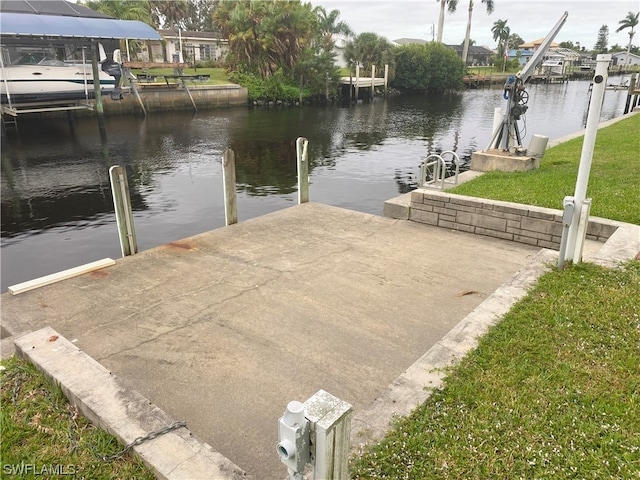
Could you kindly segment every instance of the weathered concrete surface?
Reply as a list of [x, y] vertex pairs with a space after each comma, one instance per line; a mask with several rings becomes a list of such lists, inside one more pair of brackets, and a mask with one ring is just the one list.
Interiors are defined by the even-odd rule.
[[375, 401], [371, 406], [358, 412], [352, 420], [351, 441], [351, 449], [358, 450], [363, 444], [377, 442], [382, 438], [395, 417], [407, 415], [430, 396], [432, 389], [439, 388], [443, 383], [447, 370], [459, 361], [471, 350], [476, 347], [480, 338], [520, 299], [524, 296], [540, 275], [546, 271], [557, 259], [557, 253], [550, 250], [541, 250], [527, 265], [516, 273], [454, 327], [394, 381]]
[[354, 406], [354, 414], [370, 405], [397, 378], [540, 250], [528, 246], [310, 203], [291, 208], [120, 259], [113, 267], [15, 296], [2, 295], [2, 323], [11, 334], [51, 326], [116, 375], [122, 384], [138, 391], [176, 420], [185, 420], [193, 434], [257, 479], [281, 479], [286, 472], [275, 453], [277, 422], [290, 399], [304, 401], [321, 388]]
[[[83, 415], [116, 437], [125, 445], [129, 445], [137, 439], [165, 428], [175, 422], [137, 392], [123, 388], [111, 373], [50, 327], [46, 327], [35, 332], [22, 336], [15, 341], [18, 353], [39, 367], [50, 379], [60, 386], [68, 399], [78, 406]], [[136, 454], [151, 468], [158, 479], [175, 480], [191, 480], [201, 478], [236, 480], [248, 478], [240, 469], [220, 454], [212, 450], [210, 446], [192, 437], [186, 428], [180, 427], [133, 447]]]
[[540, 159], [527, 156], [510, 155], [501, 150], [495, 149], [482, 151], [472, 153], [470, 166], [471, 170], [484, 172], [497, 170], [511, 172], [532, 170], [539, 168]]

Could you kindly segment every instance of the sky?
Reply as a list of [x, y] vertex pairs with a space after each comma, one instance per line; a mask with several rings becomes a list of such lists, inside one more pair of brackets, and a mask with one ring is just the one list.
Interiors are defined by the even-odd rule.
[[[494, 12], [487, 16], [485, 5], [479, 0], [474, 0], [471, 35], [476, 45], [496, 49], [491, 29], [495, 21], [506, 19], [512, 33], [516, 33], [527, 42], [545, 37], [565, 12], [569, 13], [566, 23], [555, 38], [554, 42], [571, 41], [592, 50], [596, 42], [601, 25], [607, 25], [609, 29], [609, 48], [616, 43], [626, 48], [629, 41], [628, 29], [615, 34], [619, 21], [624, 19], [630, 11], [637, 13], [640, 9], [640, 0], [494, 0]], [[322, 6], [329, 11], [336, 9], [340, 11], [339, 20], [345, 21], [355, 33], [373, 32], [392, 41], [399, 38], [416, 38], [430, 41], [436, 36], [440, 5], [440, 0], [308, 0], [315, 6]], [[459, 0], [456, 12], [452, 14], [446, 12], [443, 39], [444, 44], [460, 44], [464, 41], [468, 14], [468, 0]], [[639, 45], [640, 29], [638, 25], [633, 41], [633, 45]]]

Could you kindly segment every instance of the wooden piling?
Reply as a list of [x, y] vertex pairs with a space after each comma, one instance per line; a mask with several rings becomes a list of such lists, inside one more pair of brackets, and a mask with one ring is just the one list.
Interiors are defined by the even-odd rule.
[[298, 204], [309, 202], [309, 182], [308, 177], [309, 173], [308, 162], [308, 139], [301, 137], [299, 137], [296, 142], [297, 167], [298, 173]]
[[237, 223], [237, 204], [236, 183], [235, 160], [235, 155], [233, 149], [226, 149], [223, 153], [222, 163], [223, 165], [223, 188], [225, 200], [225, 222], [227, 226], [233, 224]]
[[109, 170], [113, 198], [122, 254], [124, 256], [132, 255], [138, 252], [130, 198], [130, 195], [125, 167], [120, 166], [112, 166]]

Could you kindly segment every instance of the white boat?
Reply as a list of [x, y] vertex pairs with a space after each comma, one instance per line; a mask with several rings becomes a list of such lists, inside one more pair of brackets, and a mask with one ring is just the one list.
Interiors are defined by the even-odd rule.
[[[91, 64], [68, 63], [40, 54], [31, 53], [22, 56], [16, 62], [4, 66], [0, 70], [0, 86], [1, 102], [8, 103], [7, 91], [11, 101], [16, 103], [67, 100], [76, 100], [94, 97], [93, 73]], [[116, 78], [99, 69], [99, 78], [101, 91], [109, 92], [115, 88]]]
[[561, 75], [565, 73], [564, 62], [564, 57], [557, 55], [550, 55], [542, 64], [543, 72], [548, 74], [555, 75]]

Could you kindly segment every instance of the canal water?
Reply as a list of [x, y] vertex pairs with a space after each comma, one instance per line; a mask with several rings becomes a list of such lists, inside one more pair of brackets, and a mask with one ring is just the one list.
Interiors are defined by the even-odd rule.
[[[309, 107], [290, 109], [250, 109], [242, 107], [197, 112], [154, 113], [146, 117], [107, 117], [108, 148], [102, 147], [95, 117], [77, 119], [72, 127], [65, 118], [19, 118], [19, 133], [10, 129], [2, 144], [1, 209], [1, 292], [11, 285], [103, 258], [119, 258], [120, 251], [108, 176], [110, 165], [127, 166], [139, 250], [145, 249], [224, 226], [221, 159], [224, 148], [234, 149], [237, 167], [238, 214], [241, 221], [291, 206], [297, 202], [295, 142], [301, 135], [309, 140], [310, 180], [310, 200], [380, 215], [385, 200], [414, 189], [421, 161], [430, 153], [440, 150], [453, 150], [468, 160], [472, 151], [488, 147], [494, 108], [507, 106], [500, 89], [478, 89], [447, 96], [396, 96], [350, 107]], [[525, 147], [534, 133], [554, 139], [584, 128], [589, 100], [589, 81], [576, 81], [564, 84], [529, 86], [529, 109], [521, 126]], [[606, 91], [602, 121], [622, 115], [626, 92]], [[626, 78], [613, 77], [615, 84]]]

